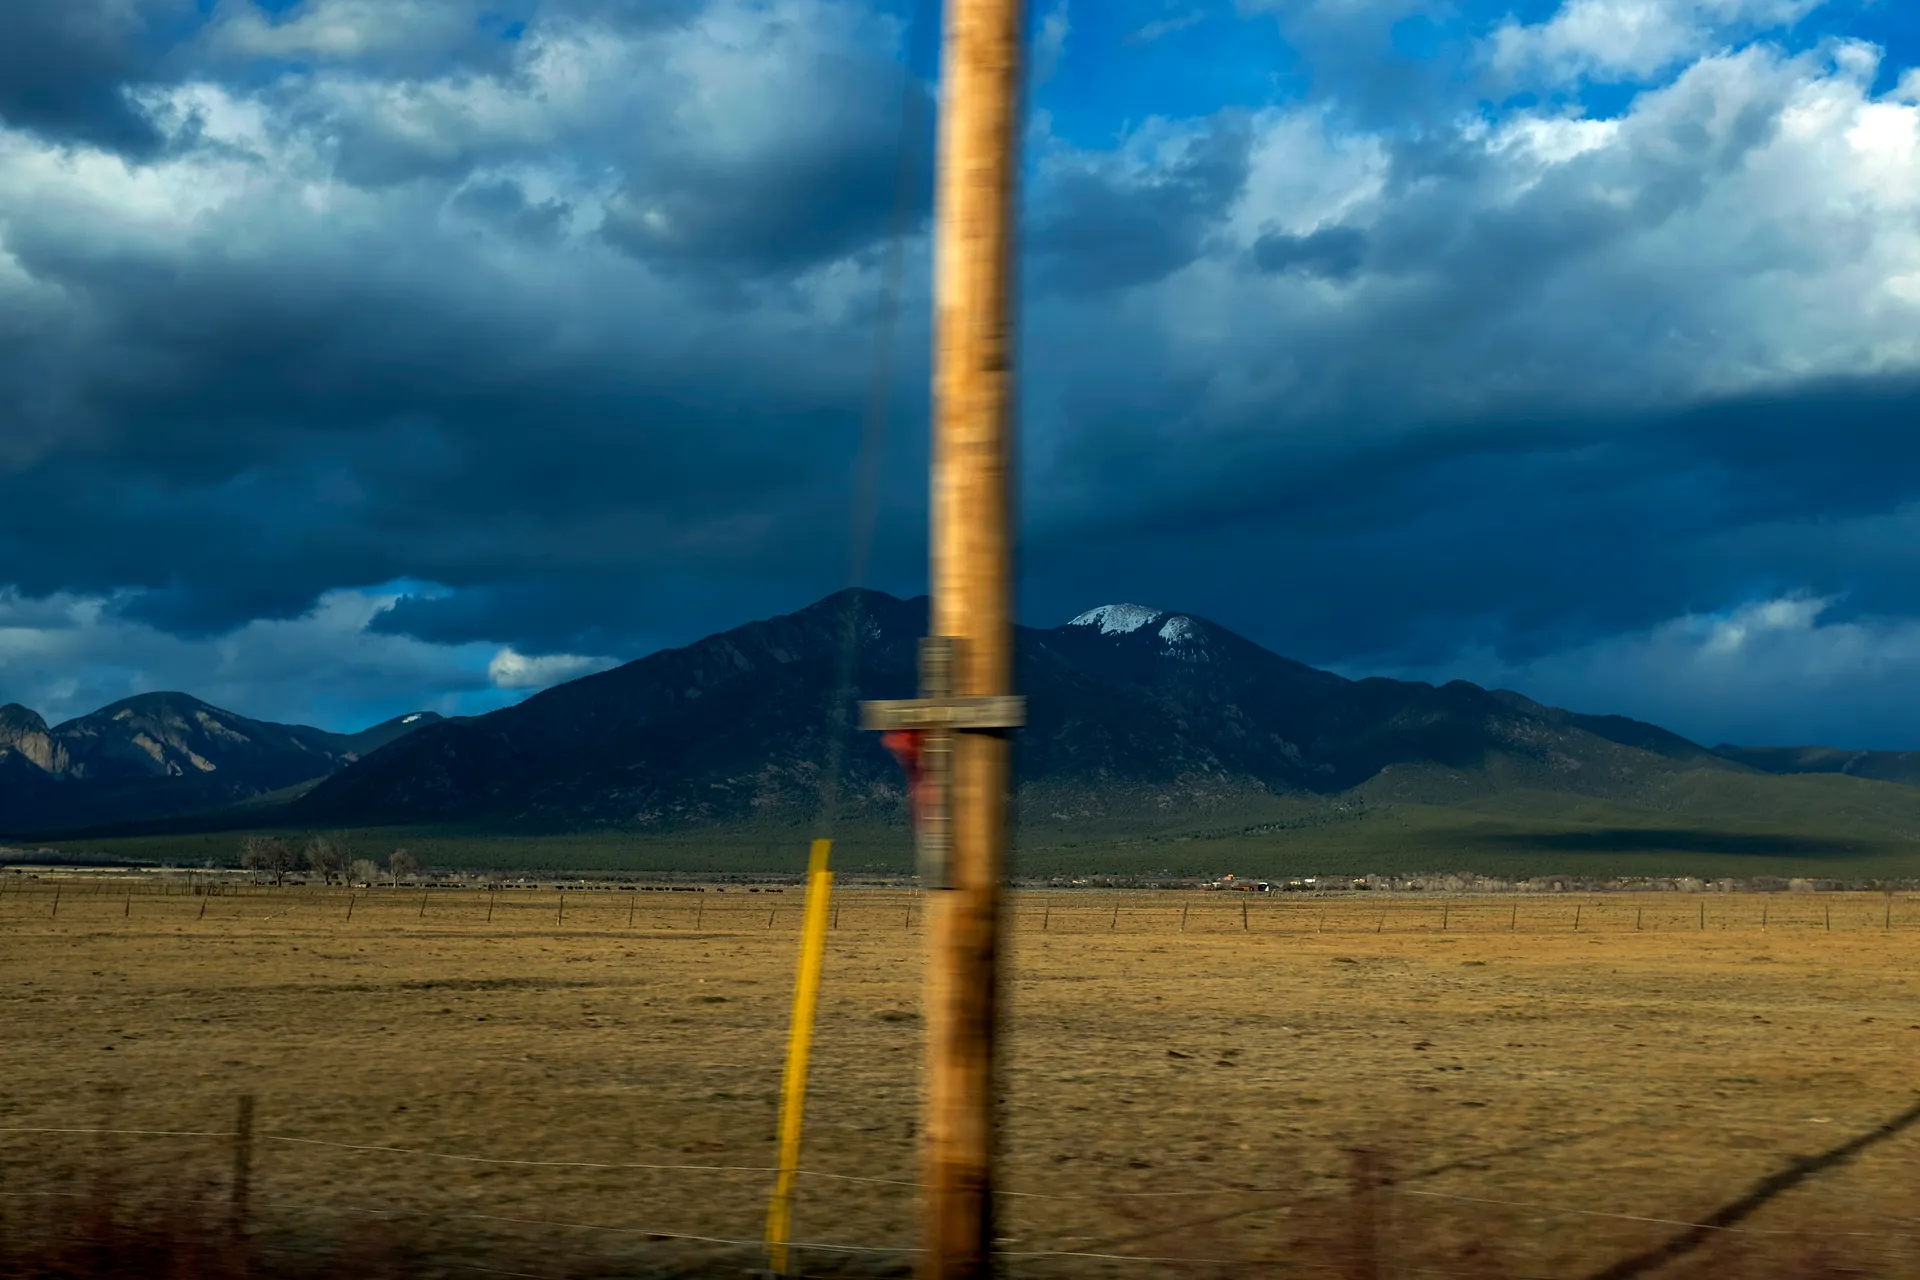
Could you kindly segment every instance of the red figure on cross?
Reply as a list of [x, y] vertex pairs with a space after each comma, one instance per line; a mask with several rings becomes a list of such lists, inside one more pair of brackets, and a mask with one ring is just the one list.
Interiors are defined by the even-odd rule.
[[910, 806], [916, 826], [922, 822], [933, 799], [932, 791], [933, 780], [924, 768], [923, 751], [925, 732], [917, 730], [895, 730], [881, 734], [881, 743], [895, 758], [906, 773]]

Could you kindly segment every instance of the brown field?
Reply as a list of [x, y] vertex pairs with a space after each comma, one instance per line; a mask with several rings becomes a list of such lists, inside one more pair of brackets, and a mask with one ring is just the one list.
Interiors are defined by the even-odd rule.
[[[1860, 895], [1530, 895], [1468, 899], [1062, 892], [1017, 895], [1009, 960], [1003, 1250], [1018, 1275], [1920, 1276], [1920, 1067], [1920, 901]], [[238, 1099], [257, 1099], [247, 1229], [270, 1261], [377, 1237], [452, 1274], [586, 1275], [738, 1268], [763, 1225], [801, 894], [511, 891], [248, 889], [204, 897], [156, 880], [9, 877], [0, 909], [0, 1259], [58, 1235], [104, 1219], [227, 1214]], [[815, 1046], [796, 1229], [810, 1270], [879, 1273], [911, 1262], [922, 897], [906, 891], [841, 889]]]

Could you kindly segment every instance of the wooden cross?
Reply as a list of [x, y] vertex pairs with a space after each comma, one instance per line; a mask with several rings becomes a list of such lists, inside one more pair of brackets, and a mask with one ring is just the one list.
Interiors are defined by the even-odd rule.
[[927, 795], [915, 817], [916, 843], [922, 885], [933, 888], [950, 888], [948, 872], [951, 833], [950, 822], [952, 742], [954, 732], [1004, 730], [1025, 725], [1025, 698], [1017, 695], [958, 696], [953, 693], [955, 660], [961, 642], [951, 637], [923, 637], [919, 655], [921, 697], [913, 699], [863, 701], [860, 705], [862, 730], [921, 732], [920, 765], [927, 779]]

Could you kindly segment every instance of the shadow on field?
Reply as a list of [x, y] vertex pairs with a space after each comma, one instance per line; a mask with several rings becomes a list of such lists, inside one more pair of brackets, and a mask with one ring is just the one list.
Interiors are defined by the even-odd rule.
[[1802, 835], [1765, 834], [1707, 829], [1649, 828], [1600, 828], [1587, 830], [1544, 832], [1506, 832], [1483, 835], [1478, 839], [1486, 846], [1515, 851], [1548, 851], [1573, 854], [1649, 852], [1674, 852], [1788, 858], [1856, 857], [1872, 852], [1871, 847], [1857, 842]]
[[1701, 1221], [1659, 1245], [1629, 1257], [1592, 1274], [1587, 1280], [1632, 1280], [1699, 1249], [1718, 1232], [1722, 1232], [1740, 1222], [1783, 1193], [1819, 1173], [1845, 1163], [1865, 1149], [1898, 1134], [1920, 1121], [1920, 1102], [1890, 1120], [1816, 1156], [1794, 1159], [1788, 1166], [1760, 1180], [1748, 1193], [1705, 1216]]
[[[537, 1280], [690, 1280], [694, 1277], [767, 1276], [760, 1248], [743, 1242], [592, 1228], [597, 1244], [527, 1236], [481, 1240], [453, 1227], [461, 1219], [553, 1229], [571, 1224], [463, 1213], [369, 1213], [329, 1228], [291, 1225], [311, 1214], [263, 1218], [251, 1197], [248, 1161], [241, 1159], [230, 1187], [209, 1179], [129, 1196], [118, 1169], [106, 1163], [61, 1190], [0, 1193], [0, 1280], [437, 1280], [462, 1274], [514, 1276]], [[1276, 1171], [1282, 1197], [1221, 1210], [1165, 1212], [1166, 1201], [1114, 1199], [1114, 1209], [1133, 1229], [1071, 1249], [1000, 1253], [995, 1274], [1037, 1280], [1126, 1280], [1134, 1275], [1233, 1280], [1252, 1275], [1378, 1280], [1414, 1274], [1462, 1275], [1480, 1280], [1539, 1280], [1520, 1260], [1533, 1227], [1567, 1212], [1640, 1224], [1668, 1221], [1414, 1189], [1425, 1179], [1596, 1136], [1585, 1131], [1533, 1140], [1420, 1168], [1396, 1170], [1387, 1145], [1352, 1149], [1345, 1182], [1312, 1189], [1283, 1168]], [[1634, 1280], [1660, 1272], [1679, 1280], [1836, 1280], [1841, 1276], [1914, 1274], [1878, 1268], [1868, 1256], [1840, 1256], [1830, 1244], [1791, 1242], [1775, 1231], [1742, 1237], [1740, 1224], [1778, 1197], [1920, 1123], [1920, 1101], [1891, 1118], [1817, 1155], [1795, 1158], [1735, 1198], [1665, 1239], [1587, 1274], [1586, 1280]], [[913, 1274], [911, 1250], [795, 1244], [797, 1276], [829, 1280], [893, 1280]], [[1416, 1221], [1404, 1212], [1405, 1196], [1462, 1202], [1469, 1216], [1451, 1224]], [[1231, 1230], [1249, 1216], [1279, 1215], [1285, 1238], [1250, 1247]], [[1489, 1217], [1489, 1206], [1522, 1212], [1518, 1220]], [[1867, 1245], [1897, 1243], [1898, 1231]]]
[[[178, 1205], [155, 1212], [93, 1198], [71, 1219], [59, 1211], [33, 1222], [12, 1214], [0, 1228], [0, 1276], [7, 1280], [350, 1280], [439, 1280], [458, 1275], [525, 1277], [530, 1280], [682, 1280], [711, 1276], [744, 1277], [766, 1266], [760, 1250], [670, 1241], [605, 1251], [529, 1246], [421, 1244], [420, 1221], [405, 1217], [353, 1225], [337, 1233], [273, 1231], [235, 1235], [217, 1213], [202, 1214]], [[892, 1280], [912, 1273], [898, 1253], [881, 1260], [837, 1254], [809, 1260], [801, 1274], [823, 1280]]]
[[[615, 1249], [449, 1242], [422, 1243], [433, 1216], [397, 1215], [332, 1232], [263, 1230], [236, 1233], [215, 1197], [163, 1206], [116, 1203], [109, 1192], [33, 1212], [0, 1214], [0, 1280], [444, 1280], [461, 1275], [524, 1277], [529, 1280], [691, 1280], [695, 1277], [770, 1278], [758, 1248], [658, 1237]], [[1241, 1211], [1165, 1223], [1078, 1252], [1000, 1255], [996, 1275], [1035, 1280], [1126, 1280], [1133, 1276], [1235, 1280], [1251, 1275], [1376, 1280], [1418, 1273], [1464, 1276], [1480, 1280], [1541, 1280], [1515, 1261], [1525, 1244], [1486, 1222], [1466, 1239], [1428, 1240], [1395, 1212], [1394, 1198], [1418, 1173], [1398, 1178], [1380, 1150], [1353, 1150], [1345, 1195], [1299, 1195], [1287, 1204], [1288, 1236], [1282, 1248], [1249, 1256], [1221, 1229]], [[1683, 1233], [1591, 1274], [1586, 1280], [1637, 1280], [1704, 1249], [1706, 1269], [1675, 1273], [1677, 1280], [1837, 1280], [1841, 1276], [1888, 1275], [1812, 1247], [1772, 1243], [1760, 1256], [1728, 1230], [1779, 1194], [1920, 1120], [1920, 1104], [1893, 1121], [1817, 1157], [1800, 1160]], [[912, 1255], [900, 1250], [826, 1253], [796, 1245], [795, 1276], [823, 1280], [904, 1280], [913, 1274]], [[1113, 1251], [1155, 1237], [1176, 1234], [1179, 1257]]]

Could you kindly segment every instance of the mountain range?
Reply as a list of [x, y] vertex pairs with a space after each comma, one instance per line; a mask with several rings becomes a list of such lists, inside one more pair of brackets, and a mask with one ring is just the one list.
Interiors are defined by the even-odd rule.
[[[31, 834], [192, 814], [210, 824], [352, 827], [427, 824], [522, 832], [664, 832], [810, 818], [832, 771], [845, 817], [901, 821], [900, 773], [871, 735], [851, 733], [834, 770], [836, 716], [851, 713], [841, 674], [849, 635], [857, 638], [858, 697], [911, 697], [928, 602], [863, 591], [838, 593], [812, 606], [552, 687], [512, 707], [466, 719], [415, 712], [351, 736], [246, 719], [178, 693], [144, 694], [52, 728], [22, 706], [0, 707], [0, 834]], [[1015, 754], [1021, 821], [1060, 825], [1206, 811], [1249, 798], [1349, 795], [1424, 804], [1462, 804], [1522, 791], [1665, 810], [1687, 780], [1722, 776], [1743, 797], [1787, 774], [1826, 773], [1904, 784], [1920, 783], [1920, 753], [1703, 746], [1648, 722], [1549, 708], [1512, 691], [1341, 676], [1286, 659], [1199, 616], [1124, 604], [1095, 608], [1058, 627], [1016, 629], [1017, 681], [1031, 708]], [[1920, 828], [1920, 785], [1891, 791], [1897, 822]]]
[[325, 777], [407, 734], [443, 719], [432, 711], [403, 715], [354, 734], [252, 720], [178, 692], [139, 694], [51, 728], [38, 713], [17, 704], [0, 705], [0, 829], [14, 832], [92, 826], [222, 808]]

